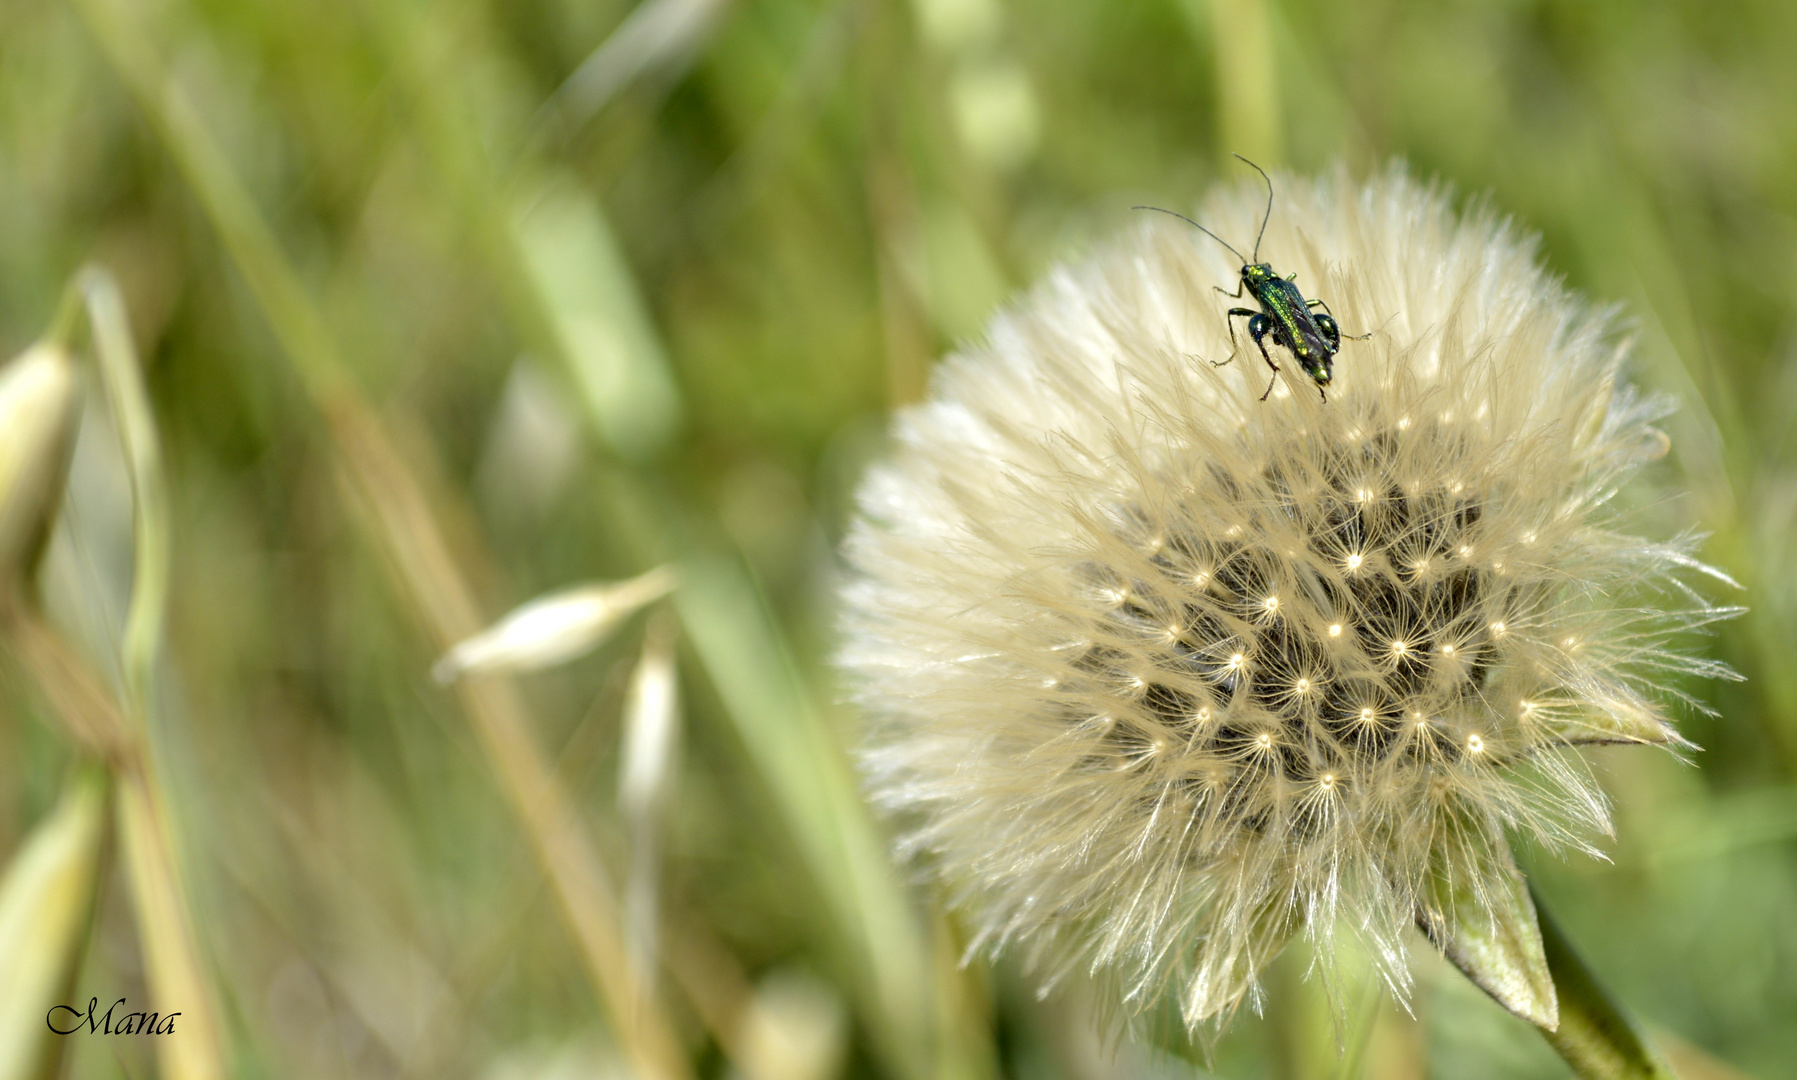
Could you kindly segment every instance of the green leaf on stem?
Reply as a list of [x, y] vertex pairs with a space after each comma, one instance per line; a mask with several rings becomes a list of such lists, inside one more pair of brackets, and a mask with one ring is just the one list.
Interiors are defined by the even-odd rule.
[[1474, 983], [1510, 1012], [1551, 1032], [1560, 1022], [1556, 990], [1544, 950], [1537, 914], [1527, 886], [1506, 843], [1492, 841], [1489, 832], [1470, 823], [1453, 837], [1453, 847], [1479, 849], [1439, 860], [1431, 876], [1428, 902], [1417, 913], [1418, 924], [1449, 960]]

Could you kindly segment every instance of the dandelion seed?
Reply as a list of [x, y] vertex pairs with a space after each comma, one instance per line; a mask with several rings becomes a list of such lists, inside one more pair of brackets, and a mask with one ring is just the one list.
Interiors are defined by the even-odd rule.
[[[1308, 934], [1326, 971], [1337, 925], [1362, 935], [1394, 988], [1408, 986], [1400, 935], [1419, 918], [1446, 918], [1428, 884], [1444, 873], [1467, 885], [1468, 919], [1485, 919], [1515, 879], [1505, 831], [1557, 848], [1580, 848], [1609, 827], [1603, 798], [1584, 769], [1517, 770], [1582, 741], [1677, 737], [1643, 689], [1676, 672], [1715, 672], [1672, 647], [1671, 630], [1723, 617], [1667, 585], [1698, 565], [1688, 545], [1633, 538], [1600, 498], [1659, 447], [1647, 425], [1661, 409], [1618, 380], [1621, 357], [1603, 319], [1532, 262], [1530, 242], [1488, 216], [1457, 222], [1443, 199], [1395, 172], [1366, 184], [1285, 179], [1265, 243], [1305, 280], [1330, 280], [1343, 327], [1389, 326], [1341, 351], [1326, 404], [1313, 391], [1259, 399], [1266, 377], [1251, 361], [1213, 368], [1231, 349], [1222, 318], [1195, 318], [1191, 301], [1236, 273], [1208, 239], [1148, 224], [1113, 251], [1063, 270], [991, 323], [985, 344], [943, 362], [929, 400], [898, 418], [893, 456], [870, 473], [849, 541], [843, 666], [870, 721], [861, 760], [876, 800], [917, 827], [905, 843], [962, 904], [979, 940], [1035, 958], [1051, 973], [1092, 970], [1128, 1013], [1173, 995], [1190, 1027], [1226, 1020], [1255, 991], [1259, 970], [1294, 934]], [[1200, 218], [1226, 235], [1252, 235], [1264, 200], [1243, 190], [1218, 195]], [[1292, 791], [1328, 792], [1329, 813], [1287, 812]], [[1473, 560], [1533, 545], [1527, 560]], [[1557, 649], [1569, 635], [1615, 647]], [[1167, 813], [1169, 791], [1191, 801], [1189, 811]], [[1051, 694], [1035, 685], [1044, 670], [1061, 679]]]

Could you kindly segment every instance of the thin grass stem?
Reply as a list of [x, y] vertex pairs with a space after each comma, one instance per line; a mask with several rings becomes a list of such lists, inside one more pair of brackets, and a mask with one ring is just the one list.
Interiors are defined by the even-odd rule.
[[155, 677], [161, 649], [168, 593], [171, 536], [159, 437], [117, 282], [106, 271], [91, 267], [80, 274], [76, 285], [86, 305], [102, 382], [130, 480], [133, 512], [133, 571], [131, 592], [119, 651], [124, 694], [122, 713], [129, 752], [114, 763], [118, 788], [116, 811], [152, 996], [159, 1012], [180, 1011], [183, 1037], [156, 1042], [161, 1072], [175, 1080], [220, 1080], [227, 1075], [225, 1037], [181, 873], [176, 831], [155, 766], [151, 728], [156, 714]]

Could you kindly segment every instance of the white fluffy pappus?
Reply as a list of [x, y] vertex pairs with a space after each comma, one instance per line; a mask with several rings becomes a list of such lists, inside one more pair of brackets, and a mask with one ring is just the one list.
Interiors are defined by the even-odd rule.
[[[1673, 675], [1728, 676], [1726, 667], [1675, 651], [1670, 635], [1724, 617], [1678, 577], [1716, 573], [1693, 559], [1691, 538], [1658, 543], [1626, 534], [1609, 502], [1626, 474], [1667, 447], [1650, 422], [1663, 409], [1619, 381], [1625, 351], [1603, 314], [1566, 291], [1536, 263], [1533, 242], [1487, 212], [1457, 217], [1447, 197], [1393, 168], [1369, 182], [1281, 176], [1261, 255], [1368, 340], [1342, 342], [1326, 403], [1283, 347], [1268, 346], [1285, 371], [1263, 404], [1268, 369], [1244, 332], [1235, 361], [1223, 313], [1240, 269], [1224, 248], [1189, 226], [1157, 217], [1083, 264], [1063, 267], [991, 323], [986, 340], [943, 361], [927, 401], [898, 415], [893, 453], [866, 478], [849, 542], [841, 665], [869, 721], [861, 758], [873, 798], [909, 829], [905, 843], [971, 921], [975, 950], [1019, 949], [1046, 985], [1083, 968], [1113, 986], [1122, 1011], [1139, 1016], [1172, 994], [1188, 1031], [1226, 1019], [1257, 992], [1256, 975], [1295, 933], [1310, 934], [1326, 967], [1337, 923], [1355, 927], [1396, 992], [1408, 989], [1402, 941], [1407, 926], [1442, 927], [1516, 888], [1506, 830], [1581, 851], [1610, 828], [1605, 799], [1571, 747], [1619, 741], [1681, 746], [1657, 686]], [[1215, 192], [1195, 217], [1238, 245], [1255, 235], [1264, 195], [1244, 184]]]

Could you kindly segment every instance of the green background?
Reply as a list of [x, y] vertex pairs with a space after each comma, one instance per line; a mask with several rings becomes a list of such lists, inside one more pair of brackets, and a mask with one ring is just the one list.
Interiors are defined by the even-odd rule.
[[[680, 602], [685, 733], [661, 868], [666, 906], [715, 952], [719, 985], [795, 990], [843, 1045], [839, 1076], [1187, 1076], [1195, 1066], [1083, 1037], [1079, 991], [1039, 1004], [1011, 963], [954, 971], [957, 929], [884, 882], [866, 887], [834, 753], [854, 732], [828, 668], [835, 554], [860, 469], [879, 451], [887, 410], [920, 396], [930, 365], [1015, 289], [1130, 223], [1132, 203], [1189, 207], [1211, 181], [1241, 179], [1229, 150], [1284, 169], [1373, 171], [1392, 157], [1539, 230], [1545, 262], [1587, 296], [1622, 305], [1640, 384], [1678, 396], [1670, 457], [1639, 488], [1654, 529], [1707, 531], [1703, 555], [1740, 580], [1749, 613], [1696, 644], [1747, 676], [1745, 683], [1681, 687], [1717, 711], [1680, 717], [1701, 752], [1687, 764], [1642, 748], [1590, 754], [1618, 805], [1611, 863], [1524, 858], [1592, 966], [1649, 1026], [1677, 1036], [1689, 1077], [1797, 1074], [1797, 561], [1797, 4], [1471, 2], [842, 0], [596, 0], [79, 3], [0, 0], [0, 349], [13, 356], [43, 332], [79, 266], [100, 263], [120, 278], [164, 441], [175, 553], [156, 756], [233, 1060], [245, 1076], [548, 1076], [609, 1055], [604, 1015], [461, 707], [428, 677], [438, 650], [345, 484], [345, 452], [326, 419], [334, 393], [370, 406], [488, 616], [562, 584], [625, 577], [665, 558], [701, 564]], [[639, 619], [588, 658], [522, 681], [537, 739], [577, 798], [600, 858], [622, 878], [630, 847], [616, 809], [619, 703], [643, 633]], [[1486, 1078], [1564, 1075], [1541, 1041], [1420, 950], [1414, 1020], [1386, 1004], [1372, 1021], [1365, 1076]], [[112, 458], [84, 443], [38, 585], [101, 655], [128, 577], [129, 533]], [[54, 804], [79, 756], [10, 656], [0, 666], [0, 851], [11, 851]], [[1273, 970], [1268, 1016], [1240, 1018], [1210, 1063], [1221, 1077], [1335, 1076], [1336, 1034], [1295, 953]], [[129, 896], [110, 873], [77, 984], [78, 996], [144, 993]], [[71, 1076], [149, 1076], [151, 1043], [71, 1045]], [[940, 1017], [913, 1020], [939, 1040], [922, 1067], [876, 988], [909, 980]], [[733, 1068], [679, 990], [662, 986], [701, 1077]], [[798, 712], [817, 720], [809, 744], [780, 730]], [[931, 940], [922, 957], [881, 954]]]

